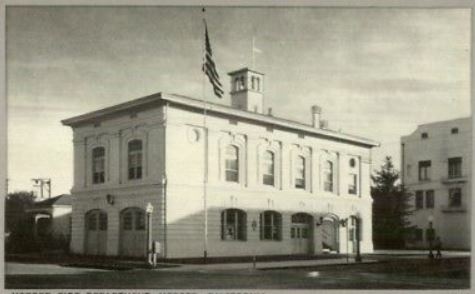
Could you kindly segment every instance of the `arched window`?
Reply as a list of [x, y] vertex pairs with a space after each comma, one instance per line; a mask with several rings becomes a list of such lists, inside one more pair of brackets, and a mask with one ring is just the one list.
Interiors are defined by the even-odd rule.
[[352, 169], [353, 168], [356, 166], [356, 162], [354, 158], [351, 158], [349, 161], [349, 165]]
[[240, 89], [240, 78], [238, 77], [237, 76], [234, 80], [234, 89], [235, 91], [239, 91]]
[[274, 158], [274, 153], [270, 151], [265, 151], [263, 158], [263, 184], [266, 185], [274, 186], [274, 165], [275, 167]]
[[131, 179], [138, 179], [142, 178], [142, 164], [143, 152], [142, 141], [140, 140], [133, 140], [128, 143], [128, 178]]
[[146, 226], [145, 225], [145, 214], [143, 210], [139, 208], [127, 208], [121, 213], [122, 223], [122, 229], [126, 231], [144, 231]]
[[245, 83], [244, 76], [241, 76], [240, 79], [240, 87], [241, 91], [243, 89], [245, 89]]
[[324, 191], [332, 192], [333, 190], [333, 163], [330, 161], [325, 161], [323, 172], [324, 174]]
[[281, 214], [274, 211], [265, 211], [260, 214], [260, 240], [272, 240], [277, 241], [281, 240], [282, 236], [282, 219]]
[[295, 188], [301, 189], [305, 189], [305, 158], [302, 156], [298, 156], [296, 160], [295, 171]]
[[93, 184], [104, 183], [105, 179], [105, 148], [103, 147], [97, 147], [92, 150], [92, 164], [93, 180]]
[[236, 209], [227, 209], [221, 212], [221, 236], [222, 240], [246, 240], [246, 214], [244, 211]]
[[226, 147], [225, 154], [225, 178], [227, 182], [238, 182], [239, 180], [239, 148], [233, 145], [229, 145]]
[[291, 216], [291, 226], [290, 235], [291, 239], [308, 239], [309, 237], [309, 230], [312, 223], [312, 216], [306, 213], [296, 213]]
[[92, 210], [87, 213], [86, 214], [86, 227], [88, 231], [107, 231], [108, 223], [107, 217], [107, 213], [103, 211], [99, 210]]

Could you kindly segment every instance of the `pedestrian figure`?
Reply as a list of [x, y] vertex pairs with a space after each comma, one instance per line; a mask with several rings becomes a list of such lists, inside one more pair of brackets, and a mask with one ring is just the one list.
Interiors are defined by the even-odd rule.
[[436, 250], [436, 257], [434, 258], [438, 259], [441, 259], [442, 256], [441, 251], [442, 245], [441, 241], [439, 237], [437, 237], [435, 241], [435, 246], [434, 246]]

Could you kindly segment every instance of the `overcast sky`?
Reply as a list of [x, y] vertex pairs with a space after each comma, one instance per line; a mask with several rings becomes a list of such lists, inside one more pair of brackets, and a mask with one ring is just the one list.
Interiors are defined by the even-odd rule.
[[[251, 65], [252, 37], [262, 53], [256, 55], [255, 69], [265, 73], [265, 106], [273, 108], [274, 116], [310, 123], [310, 106], [318, 103], [323, 109], [323, 118], [329, 120], [330, 128], [380, 141], [382, 146], [373, 151], [373, 168], [379, 168], [385, 155], [391, 155], [399, 166], [399, 138], [415, 130], [418, 124], [461, 117], [470, 115], [470, 10], [462, 9], [237, 8], [208, 8], [206, 14], [215, 61], [227, 94], [230, 90], [227, 72]], [[204, 36], [201, 7], [7, 7], [7, 90], [9, 125], [8, 130], [9, 190], [30, 190], [32, 177], [51, 177], [53, 182], [53, 195], [68, 193], [72, 185], [72, 130], [60, 124], [62, 119], [158, 92], [176, 93], [198, 98], [202, 97], [202, 80], [201, 65]], [[209, 100], [229, 105], [229, 93], [222, 101], [215, 98], [208, 86]]]

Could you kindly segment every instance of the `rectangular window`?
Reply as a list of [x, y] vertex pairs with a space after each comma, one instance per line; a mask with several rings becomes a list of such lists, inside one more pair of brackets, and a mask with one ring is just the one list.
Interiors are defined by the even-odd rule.
[[427, 190], [426, 193], [426, 208], [434, 208], [434, 190]]
[[133, 140], [128, 143], [128, 178], [131, 179], [140, 179], [142, 176], [142, 141], [140, 140]]
[[422, 209], [423, 207], [423, 203], [424, 199], [423, 196], [423, 191], [416, 191], [415, 200], [415, 208], [418, 209]]
[[263, 163], [263, 184], [266, 185], [274, 186], [274, 155], [275, 154], [270, 151], [266, 151], [264, 154]]
[[326, 161], [324, 167], [323, 174], [324, 172], [324, 191], [332, 192], [333, 190], [333, 163], [330, 161]]
[[430, 180], [431, 178], [431, 161], [429, 160], [425, 161], [419, 161], [419, 180], [422, 181]]
[[272, 240], [277, 241], [281, 240], [281, 232], [282, 222], [280, 214], [271, 211], [267, 211], [260, 214], [261, 234], [261, 240]]
[[223, 211], [221, 215], [222, 229], [222, 240], [242, 240], [242, 241], [246, 240], [246, 216], [245, 212], [235, 209], [228, 209]]
[[462, 176], [462, 158], [460, 157], [455, 157], [453, 158], [449, 158], [448, 161], [448, 177], [451, 178], [458, 178]]
[[92, 162], [93, 180], [93, 184], [104, 183], [105, 179], [105, 149], [102, 147], [97, 147], [93, 149], [92, 154]]
[[357, 194], [357, 175], [353, 173], [350, 173], [349, 176], [349, 180], [348, 193], [351, 194]]
[[449, 207], [460, 207], [462, 203], [462, 195], [461, 188], [452, 188], [450, 189], [449, 190]]
[[238, 182], [239, 180], [239, 151], [237, 147], [232, 145], [230, 145], [226, 147], [225, 160], [225, 173], [226, 181], [229, 182]]
[[301, 189], [305, 189], [305, 158], [301, 156], [299, 156], [297, 157], [296, 168], [295, 187], [296, 188]]
[[458, 134], [459, 130], [457, 127], [451, 129], [451, 134]]

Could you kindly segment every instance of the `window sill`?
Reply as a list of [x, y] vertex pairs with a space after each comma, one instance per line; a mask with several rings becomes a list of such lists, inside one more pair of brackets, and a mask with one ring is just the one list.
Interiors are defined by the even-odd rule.
[[463, 183], [467, 182], [467, 177], [463, 176], [459, 176], [461, 177], [446, 178], [442, 178], [441, 181], [444, 184], [454, 184]]
[[[229, 182], [224, 180], [224, 181], [219, 182], [221, 183], [219, 184], [226, 187], [235, 188], [241, 188], [245, 187], [244, 183], [240, 182]], [[208, 184], [209, 186], [209, 181]]]
[[453, 207], [445, 206], [441, 208], [441, 211], [445, 213], [465, 213], [467, 211], [466, 207], [461, 206], [459, 207]]
[[275, 190], [273, 189], [278, 189], [277, 185], [276, 184], [272, 185], [262, 184], [261, 182], [260, 187], [261, 187], [265, 189], [270, 189]]
[[427, 179], [418, 179], [418, 182], [421, 183], [427, 183], [431, 182], [431, 179], [429, 178], [425, 178]]

